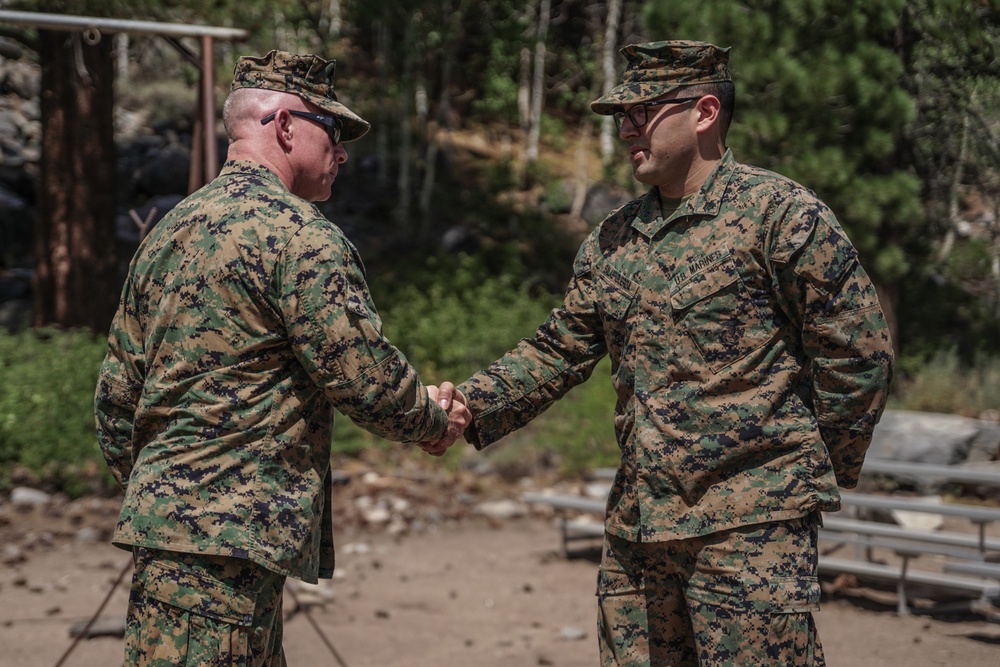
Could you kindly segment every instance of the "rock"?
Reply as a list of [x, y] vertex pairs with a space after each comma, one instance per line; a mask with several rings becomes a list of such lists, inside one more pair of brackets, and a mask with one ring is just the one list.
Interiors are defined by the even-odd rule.
[[163, 195], [174, 195], [188, 192], [188, 174], [190, 166], [190, 151], [187, 147], [176, 144], [168, 145], [151, 159], [139, 167], [136, 177], [136, 183], [139, 190], [150, 196]]
[[22, 507], [29, 506], [33, 507], [43, 505], [49, 502], [51, 498], [50, 494], [44, 492], [36, 489], [25, 487], [15, 487], [11, 493], [10, 500], [13, 505]]
[[100, 531], [92, 527], [83, 527], [76, 532], [75, 541], [79, 543], [94, 543], [100, 541], [101, 538]]
[[560, 631], [560, 638], [567, 641], [579, 641], [587, 638], [588, 633], [582, 629], [571, 626], [563, 626]]
[[392, 514], [387, 508], [378, 506], [362, 511], [362, 516], [367, 523], [374, 524], [381, 524], [388, 523], [392, 518]]
[[69, 627], [69, 634], [72, 639], [82, 634], [85, 639], [104, 636], [108, 636], [120, 638], [124, 637], [126, 626], [126, 620], [125, 616], [117, 616], [113, 617], [98, 617], [89, 628], [86, 627], [89, 619], [75, 623]]
[[15, 545], [8, 544], [3, 547], [2, 555], [0, 553], [0, 561], [5, 565], [13, 565], [24, 562], [26, 559], [21, 548]]
[[[892, 461], [946, 465], [987, 462], [996, 459], [1000, 448], [1000, 424], [991, 421], [964, 417], [956, 415], [897, 410], [890, 410], [885, 412], [880, 423], [876, 426], [867, 457]], [[899, 483], [914, 487], [923, 495], [942, 492], [942, 483], [919, 479], [903, 474], [893, 475]]]
[[286, 580], [286, 586], [294, 595], [294, 599], [302, 607], [323, 606], [328, 602], [334, 600], [334, 592], [331, 580], [321, 580], [316, 584], [312, 584], [296, 580]]
[[342, 549], [343, 553], [348, 554], [364, 555], [370, 553], [371, 549], [370, 545], [366, 543], [347, 543]]
[[601, 183], [593, 185], [588, 189], [584, 207], [581, 215], [588, 223], [595, 225], [602, 221], [610, 212], [633, 198], [623, 189]]
[[38, 97], [40, 88], [41, 70], [39, 66], [26, 64], [22, 61], [10, 62], [7, 65], [14, 65], [7, 70], [5, 85], [6, 89], [24, 99], [32, 99]]
[[30, 324], [33, 311], [33, 302], [28, 299], [14, 299], [0, 303], [0, 327], [11, 332], [17, 332], [27, 328]]
[[495, 519], [511, 519], [523, 516], [527, 513], [527, 509], [524, 504], [513, 500], [500, 500], [498, 501], [489, 501], [481, 503], [475, 507], [475, 512], [482, 515]]
[[584, 495], [591, 498], [606, 499], [610, 492], [612, 484], [610, 481], [589, 482], [584, 488]]
[[386, 529], [386, 530], [390, 535], [397, 536], [401, 535], [407, 532], [409, 528], [406, 522], [397, 516], [389, 524]]

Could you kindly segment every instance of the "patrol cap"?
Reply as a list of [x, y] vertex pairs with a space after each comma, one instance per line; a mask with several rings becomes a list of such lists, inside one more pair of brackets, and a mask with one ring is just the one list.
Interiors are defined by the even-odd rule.
[[610, 115], [624, 106], [655, 99], [680, 87], [731, 80], [728, 64], [730, 47], [721, 48], [706, 42], [676, 40], [627, 45], [619, 51], [628, 61], [620, 84], [598, 99], [591, 103], [592, 111], [602, 115]]
[[236, 64], [231, 89], [248, 88], [266, 89], [295, 94], [337, 117], [343, 122], [341, 141], [356, 140], [369, 131], [371, 125], [338, 101], [334, 89], [336, 61], [324, 59], [312, 54], [299, 55], [273, 49], [263, 57], [247, 56], [240, 57]]

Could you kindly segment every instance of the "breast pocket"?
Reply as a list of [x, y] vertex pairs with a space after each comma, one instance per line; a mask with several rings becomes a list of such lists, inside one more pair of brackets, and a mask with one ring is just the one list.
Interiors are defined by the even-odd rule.
[[670, 284], [670, 299], [675, 323], [692, 341], [705, 362], [714, 372], [718, 372], [764, 345], [772, 335], [768, 313], [772, 311], [765, 295], [753, 295], [745, 286], [732, 256], [727, 253], [705, 268]]
[[620, 379], [621, 368], [634, 369], [634, 350], [631, 344], [633, 324], [636, 314], [635, 302], [637, 297], [638, 287], [634, 282], [619, 272], [606, 262], [600, 262], [594, 266], [594, 272], [597, 308], [600, 315], [609, 356], [611, 360], [613, 377]]

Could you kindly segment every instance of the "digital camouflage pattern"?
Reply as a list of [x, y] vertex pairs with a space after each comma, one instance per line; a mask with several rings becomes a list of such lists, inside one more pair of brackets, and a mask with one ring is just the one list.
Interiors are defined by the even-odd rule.
[[753, 667], [776, 664], [785, 667], [823, 667], [825, 661], [811, 613], [819, 609], [820, 589], [816, 574], [817, 562], [818, 519], [815, 515], [799, 519], [745, 527], [677, 543], [636, 543], [607, 535], [599, 575], [598, 596], [600, 613], [598, 622], [600, 653], [603, 667], [647, 667], [651, 665]]
[[597, 114], [610, 115], [620, 110], [623, 105], [630, 105], [658, 98], [680, 87], [720, 82], [731, 80], [728, 64], [730, 47], [721, 48], [710, 43], [678, 40], [626, 45], [619, 52], [628, 59], [621, 83], [590, 105]]
[[738, 163], [728, 150], [702, 187], [664, 221], [656, 188], [609, 215], [580, 247], [565, 300], [531, 338], [461, 385], [475, 418], [465, 437], [479, 449], [529, 422], [569, 390], [586, 380], [602, 357], [609, 355], [618, 400], [614, 420], [622, 460], [608, 500], [606, 531], [627, 540], [643, 542], [691, 538], [746, 525], [802, 517], [816, 510], [839, 510], [839, 487], [855, 487], [871, 435], [887, 400], [892, 358], [888, 329], [873, 286], [833, 213], [807, 189], [774, 173]]
[[315, 55], [301, 55], [275, 50], [261, 57], [248, 56], [240, 57], [234, 68], [234, 77], [230, 89], [253, 88], [272, 90], [298, 95], [336, 116], [343, 121], [342, 142], [357, 140], [369, 131], [370, 124], [338, 101], [334, 90], [336, 60], [326, 60]]
[[128, 620], [125, 637], [126, 664], [132, 667], [216, 667], [223, 665], [234, 667], [284, 667], [282, 603], [282, 594], [285, 577], [245, 560], [215, 556], [204, 556], [139, 549], [130, 594]]
[[334, 562], [330, 500], [330, 447], [334, 408], [375, 434], [400, 442], [435, 440], [446, 435], [447, 414], [428, 394], [404, 356], [384, 337], [356, 249], [315, 206], [289, 193], [275, 174], [252, 162], [230, 161], [215, 180], [177, 205], [150, 233], [132, 261], [96, 390], [97, 436], [111, 471], [126, 492], [114, 544], [246, 558], [278, 573], [311, 582], [332, 575]]

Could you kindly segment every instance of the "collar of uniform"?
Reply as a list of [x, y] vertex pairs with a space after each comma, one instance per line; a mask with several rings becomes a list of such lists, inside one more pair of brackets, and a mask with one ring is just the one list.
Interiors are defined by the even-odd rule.
[[231, 160], [225, 162], [221, 168], [219, 176], [240, 175], [253, 177], [270, 182], [284, 189], [285, 187], [278, 175], [262, 165], [258, 163], [248, 160]]
[[[717, 215], [721, 207], [722, 197], [734, 173], [736, 162], [731, 150], [727, 149], [725, 153], [696, 194], [685, 202], [670, 216], [669, 221], [689, 216], [700, 216], [713, 217]], [[652, 238], [667, 224], [669, 220], [663, 218], [660, 211], [660, 201], [655, 185], [644, 195], [632, 224], [635, 229], [647, 237]]]

